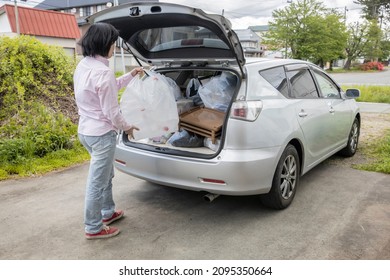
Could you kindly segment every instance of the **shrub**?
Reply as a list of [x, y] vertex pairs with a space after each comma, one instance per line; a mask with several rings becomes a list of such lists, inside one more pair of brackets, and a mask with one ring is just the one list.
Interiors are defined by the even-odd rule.
[[74, 60], [65, 54], [61, 48], [57, 47], [49, 46], [40, 42], [33, 37], [27, 36], [22, 36], [10, 38], [4, 36], [0, 38], [0, 122], [7, 118], [16, 114], [27, 105], [31, 101], [38, 101], [53, 109], [61, 112], [71, 118], [74, 118], [77, 112], [73, 96], [73, 80]]
[[0, 142], [0, 162], [7, 162], [11, 164], [16, 164], [21, 162], [32, 155], [33, 154], [32, 149], [33, 144], [32, 141], [26, 141], [23, 139], [1, 139]]
[[360, 67], [361, 70], [366, 71], [374, 70], [383, 71], [384, 69], [384, 67], [382, 63], [378, 62], [366, 62], [368, 63], [361, 64]]
[[6, 178], [8, 174], [34, 173], [30, 169], [35, 159], [44, 158], [52, 153], [54, 154], [58, 151], [72, 149], [77, 143], [77, 126], [75, 122], [77, 118], [77, 111], [73, 91], [73, 75], [75, 64], [74, 60], [66, 55], [61, 48], [46, 45], [29, 36], [21, 36], [16, 38], [0, 37], [0, 178]]
[[33, 103], [27, 111], [23, 111], [14, 116], [5, 123], [0, 129], [0, 135], [2, 140], [0, 142], [0, 160], [17, 163], [26, 158], [36, 156], [41, 157], [53, 151], [61, 149], [68, 149], [72, 148], [74, 143], [77, 132], [77, 126], [73, 123], [61, 113], [56, 112], [38, 103]]

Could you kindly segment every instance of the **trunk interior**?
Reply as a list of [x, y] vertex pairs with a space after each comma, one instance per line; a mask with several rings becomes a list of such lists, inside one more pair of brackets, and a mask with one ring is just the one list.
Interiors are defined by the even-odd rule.
[[[129, 140], [126, 134], [122, 134], [124, 145], [157, 152], [198, 157], [209, 157], [219, 152], [222, 147], [225, 127], [227, 122], [230, 107], [238, 91], [240, 80], [235, 72], [218, 69], [196, 69], [190, 68], [173, 69], [160, 69], [157, 75], [163, 75], [163, 79], [167, 79], [170, 85], [171, 93], [174, 97], [175, 109], [177, 108], [177, 125], [174, 131], [170, 131], [166, 133], [161, 133], [153, 137], [149, 137], [135, 140], [133, 139]], [[165, 108], [158, 108], [160, 115], [166, 115]], [[144, 123], [140, 128], [151, 125]], [[121, 103], [122, 110], [123, 112], [123, 104]], [[126, 121], [132, 123], [130, 119]]]

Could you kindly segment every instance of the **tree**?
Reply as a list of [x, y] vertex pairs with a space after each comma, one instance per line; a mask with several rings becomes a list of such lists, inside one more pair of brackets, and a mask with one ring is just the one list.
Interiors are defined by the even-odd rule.
[[390, 0], [355, 0], [354, 2], [363, 6], [363, 12], [365, 16], [366, 19], [371, 20], [375, 19], [378, 20], [384, 18], [388, 20], [389, 20], [390, 10]]
[[379, 57], [381, 57], [382, 56], [381, 45], [382, 32], [376, 20], [373, 20], [369, 21], [369, 26], [367, 36], [367, 42], [364, 49], [363, 50], [366, 62], [367, 61], [377, 61]]
[[319, 35], [326, 38], [319, 41], [317, 49], [318, 64], [322, 66], [326, 62], [331, 62], [337, 59], [341, 59], [345, 57], [345, 46], [348, 39], [348, 33], [344, 24], [340, 19], [340, 16], [336, 13], [328, 13], [320, 22], [321, 27]]
[[378, 57], [388, 57], [388, 49], [382, 47], [387, 45], [388, 41], [382, 40], [382, 33], [380, 29], [376, 20], [372, 20], [368, 21], [366, 20], [361, 24], [357, 22], [349, 25], [348, 29], [349, 35], [348, 42], [346, 50], [347, 59], [343, 69], [350, 69], [352, 63], [355, 59], [360, 57], [364, 57], [366, 61], [376, 61]]
[[363, 56], [364, 51], [362, 50], [366, 49], [367, 40], [368, 36], [369, 24], [366, 20], [363, 24], [356, 22], [349, 25], [348, 29], [349, 37], [347, 42], [346, 53], [347, 59], [344, 65], [344, 69], [349, 70], [353, 61], [359, 57]]
[[367, 60], [373, 61], [386, 59], [387, 60], [389, 56], [389, 46], [390, 44], [387, 36], [381, 37], [386, 33], [381, 29], [385, 29], [390, 21], [390, 0], [356, 0], [354, 2], [363, 6], [363, 11], [365, 18], [372, 22], [371, 23], [370, 30], [368, 34], [370, 41], [365, 51], [366, 59]]
[[285, 49], [285, 57], [289, 57], [298, 59], [309, 60], [319, 64], [339, 58], [343, 53], [346, 43], [347, 37], [342, 15], [332, 10], [327, 9], [323, 4], [314, 0], [302, 0], [293, 3], [283, 9], [278, 9], [273, 12], [273, 19], [269, 24], [271, 28], [264, 42], [270, 47], [276, 49]]
[[381, 46], [382, 56], [380, 57], [380, 61], [388, 61], [390, 58], [390, 29], [388, 28], [386, 28], [382, 30], [383, 35], [381, 42]]

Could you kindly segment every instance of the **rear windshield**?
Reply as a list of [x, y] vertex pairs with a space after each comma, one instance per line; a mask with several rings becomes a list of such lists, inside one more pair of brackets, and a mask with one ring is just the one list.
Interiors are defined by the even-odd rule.
[[174, 27], [150, 29], [140, 32], [138, 36], [138, 41], [148, 52], [158, 52], [172, 49], [193, 48], [209, 48], [224, 49], [228, 50], [229, 48], [218, 36], [208, 29], [200, 26], [184, 26], [182, 27]]

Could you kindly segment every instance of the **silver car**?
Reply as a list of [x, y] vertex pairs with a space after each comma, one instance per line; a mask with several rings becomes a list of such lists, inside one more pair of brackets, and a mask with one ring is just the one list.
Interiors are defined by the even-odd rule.
[[[126, 49], [145, 65], [152, 65], [152, 70], [173, 80], [181, 91], [181, 97], [177, 99], [179, 119], [178, 130], [172, 137], [185, 139], [181, 143], [157, 141], [153, 139], [129, 140], [126, 134], [119, 134], [115, 162], [116, 169], [134, 176], [157, 184], [207, 193], [205, 197], [211, 200], [219, 195], [258, 195], [264, 205], [277, 209], [284, 209], [290, 205], [295, 195], [301, 176], [326, 159], [338, 152], [346, 156], [353, 156], [357, 149], [361, 119], [358, 107], [354, 99], [361, 94], [357, 89], [349, 89], [344, 92], [336, 82], [317, 66], [305, 61], [286, 59], [245, 58], [243, 50], [229, 21], [222, 16], [206, 13], [198, 9], [174, 4], [143, 2], [122, 5], [105, 10], [90, 17], [89, 22], [109, 22], [119, 30]], [[189, 108], [180, 107], [184, 102]], [[194, 138], [197, 144], [190, 144]]]

